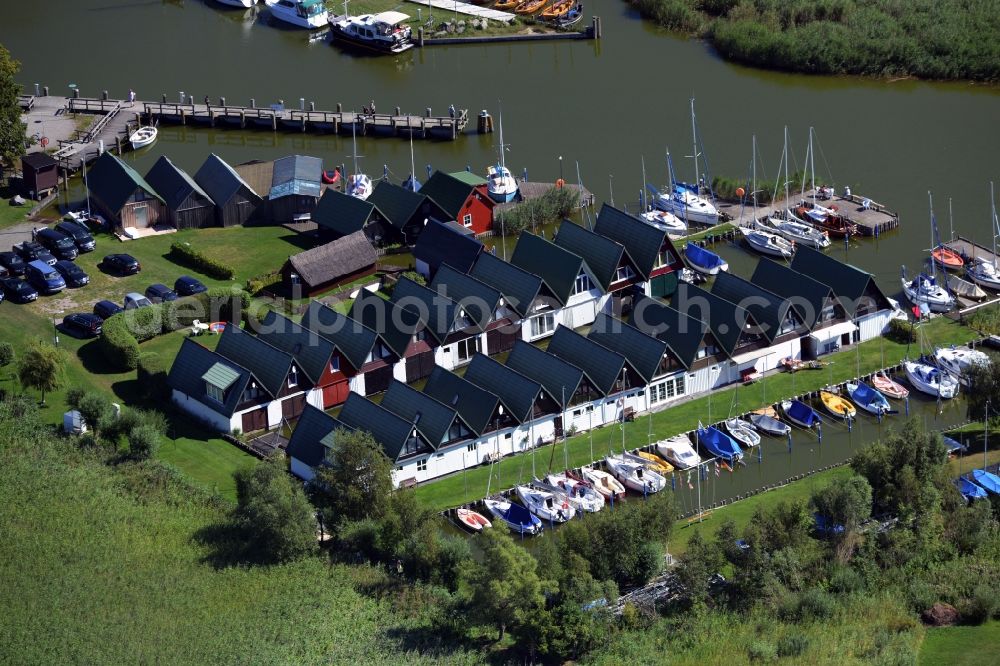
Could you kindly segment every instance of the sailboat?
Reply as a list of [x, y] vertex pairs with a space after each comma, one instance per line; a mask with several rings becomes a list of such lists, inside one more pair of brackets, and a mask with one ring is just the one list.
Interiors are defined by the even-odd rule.
[[[975, 283], [953, 274], [946, 274], [946, 285], [951, 294], [972, 300], [981, 300], [987, 297], [987, 293]], [[966, 266], [965, 257], [945, 246], [937, 237], [937, 247], [931, 252], [933, 260], [943, 267], [949, 270], [958, 270]], [[949, 197], [949, 218], [952, 231], [951, 237], [954, 239], [952, 209], [952, 202]], [[937, 228], [934, 232], [937, 236]]]
[[[964, 258], [957, 252], [948, 247], [940, 241], [940, 236], [936, 221], [932, 217], [932, 233], [933, 231], [932, 243], [934, 243], [930, 252], [932, 260], [941, 268], [945, 270], [956, 271], [961, 270], [965, 264]], [[951, 211], [952, 209], [951, 200], [949, 197], [949, 217], [951, 220]]]
[[358, 165], [358, 159], [356, 141], [356, 124], [352, 128], [354, 173], [348, 176], [346, 184], [346, 191], [348, 195], [364, 200], [370, 196], [373, 190], [373, 185], [371, 179], [368, 175], [359, 172]]
[[781, 407], [787, 419], [793, 423], [801, 427], [809, 429], [821, 424], [822, 421], [817, 412], [804, 403], [798, 400], [787, 400], [781, 402]]
[[593, 488], [607, 499], [612, 499], [624, 496], [626, 491], [625, 487], [611, 474], [605, 471], [585, 466], [580, 469], [580, 474], [583, 481], [590, 484]]
[[785, 210], [777, 211], [761, 219], [759, 224], [790, 241], [818, 249], [823, 249], [830, 246], [831, 242], [828, 235], [818, 230], [795, 217], [788, 207], [789, 193], [787, 143], [788, 145], [787, 126], [784, 132], [784, 140], [783, 157], [785, 181]]
[[724, 421], [724, 425], [731, 437], [739, 443], [746, 447], [753, 447], [760, 444], [760, 436], [756, 431], [752, 424], [738, 418], [733, 418]]
[[672, 213], [657, 209], [653, 209], [640, 214], [640, 218], [651, 226], [666, 233], [670, 236], [676, 238], [687, 234], [688, 228], [686, 224]]
[[522, 535], [534, 535], [542, 532], [543, 526], [541, 521], [524, 507], [501, 497], [484, 499], [484, 503], [486, 507], [493, 515], [510, 529]]
[[755, 225], [751, 227], [738, 227], [748, 246], [759, 253], [784, 259], [790, 259], [793, 255], [795, 246], [783, 237], [777, 234], [759, 228]]
[[700, 423], [696, 433], [699, 444], [713, 455], [722, 459], [730, 463], [742, 461], [743, 456], [742, 451], [736, 442], [732, 438], [713, 426], [704, 427]]
[[556, 523], [566, 522], [575, 516], [575, 510], [562, 493], [556, 493], [525, 485], [518, 485], [515, 490], [518, 497], [527, 509], [541, 520]]
[[750, 422], [759, 430], [773, 436], [786, 436], [790, 433], [791, 429], [789, 425], [781, 421], [773, 415], [766, 413], [761, 413], [765, 410], [760, 410], [749, 415]]
[[[798, 218], [835, 237], [844, 237], [857, 234], [859, 229], [851, 220], [838, 212], [835, 204], [828, 207], [819, 204], [817, 200], [818, 189], [815, 182], [815, 169], [813, 143], [814, 128], [810, 126], [807, 156], [810, 165], [812, 201], [804, 199], [804, 190], [802, 200], [794, 211]], [[803, 177], [803, 191], [805, 181]]]
[[421, 187], [421, 182], [417, 179], [415, 169], [413, 145], [413, 135], [411, 131], [409, 138], [410, 142], [410, 156], [411, 168], [410, 173], [406, 180], [403, 180], [402, 187], [412, 192], [418, 192]]
[[713, 276], [721, 272], [728, 271], [729, 267], [728, 263], [717, 254], [690, 241], [686, 245], [684, 251], [685, 256], [693, 269], [699, 273], [709, 276]]
[[487, 167], [487, 188], [489, 196], [495, 201], [502, 203], [513, 201], [518, 193], [517, 183], [505, 165], [505, 158], [506, 146], [503, 140], [502, 112], [500, 112], [498, 119], [500, 146], [499, 164]]
[[564, 493], [571, 505], [579, 511], [590, 512], [596, 512], [602, 509], [605, 504], [604, 496], [588, 484], [574, 479], [566, 474], [548, 474], [543, 481], [549, 487], [557, 489]]
[[676, 181], [669, 152], [667, 152], [668, 169], [671, 183], [669, 191], [660, 193], [656, 198], [656, 206], [661, 209], [672, 213], [688, 224], [698, 224], [710, 226], [719, 223], [719, 213], [714, 204], [701, 196], [701, 188], [702, 176], [699, 170], [699, 143], [694, 106], [695, 99], [691, 98], [690, 103], [694, 154], [695, 178], [694, 185]]
[[895, 399], [903, 399], [907, 398], [909, 394], [909, 390], [884, 373], [878, 373], [871, 378], [873, 387], [885, 396]]
[[936, 398], [951, 399], [959, 392], [959, 382], [948, 374], [929, 364], [911, 361], [904, 361], [903, 366], [909, 382], [918, 390]]
[[1000, 291], [1000, 269], [996, 263], [997, 255], [996, 239], [1000, 231], [1000, 220], [997, 215], [994, 196], [994, 186], [992, 181], [990, 185], [991, 195], [991, 213], [993, 260], [992, 262], [980, 259], [974, 259], [967, 269], [966, 274], [969, 279], [978, 284], [989, 289]]
[[853, 402], [866, 411], [877, 416], [888, 414], [893, 412], [890, 404], [883, 394], [859, 380], [855, 383], [850, 382], [846, 384], [846, 389]]
[[[902, 273], [902, 286], [905, 294], [910, 301], [921, 308], [934, 312], [947, 312], [955, 306], [955, 299], [947, 290], [937, 284], [935, 267], [937, 262], [931, 261], [931, 276], [922, 273], [911, 281], [907, 279], [904, 265]], [[933, 246], [936, 226], [934, 216], [932, 195], [928, 191], [931, 225], [931, 241]]]
[[660, 455], [670, 462], [678, 469], [688, 469], [696, 466], [701, 463], [701, 459], [693, 447], [689, 438], [685, 435], [678, 435], [676, 436], [656, 443], [655, 446]]
[[605, 463], [612, 474], [627, 488], [639, 493], [654, 493], [664, 489], [667, 480], [661, 475], [647, 468], [644, 464], [628, 460], [621, 455], [610, 455], [605, 458]]

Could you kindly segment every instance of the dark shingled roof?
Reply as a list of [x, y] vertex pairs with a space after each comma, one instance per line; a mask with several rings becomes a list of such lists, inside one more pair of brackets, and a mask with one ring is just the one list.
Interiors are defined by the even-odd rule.
[[482, 435], [490, 426], [490, 421], [500, 404], [500, 398], [489, 391], [437, 365], [427, 380], [423, 391], [437, 401], [454, 409], [469, 426], [476, 436]]
[[464, 379], [498, 396], [512, 418], [520, 423], [524, 423], [530, 420], [535, 402], [543, 389], [539, 383], [500, 363], [482, 354], [476, 354], [465, 370]]
[[393, 291], [391, 302], [397, 306], [417, 315], [418, 320], [437, 343], [441, 344], [452, 330], [459, 315], [459, 308], [452, 300], [404, 276], [397, 283]]
[[308, 376], [318, 380], [326, 370], [335, 348], [333, 343], [316, 333], [294, 322], [283, 315], [271, 310], [266, 316], [257, 332], [257, 336], [274, 347], [292, 356]]
[[720, 272], [716, 277], [711, 289], [712, 293], [732, 303], [743, 305], [761, 327], [763, 332], [769, 343], [774, 341], [791, 308], [789, 301], [743, 278], [728, 272]]
[[583, 258], [601, 287], [606, 292], [614, 279], [618, 266], [624, 262], [634, 267], [634, 263], [620, 243], [588, 230], [569, 220], [563, 220], [554, 239], [555, 244]]
[[449, 298], [456, 303], [472, 325], [479, 331], [484, 330], [493, 319], [501, 298], [501, 292], [489, 285], [459, 271], [447, 264], [442, 264], [429, 287], [437, 293]]
[[578, 367], [558, 357], [521, 340], [517, 340], [507, 358], [506, 365], [529, 378], [540, 383], [552, 399], [564, 409], [568, 406], [574, 394], [584, 379], [584, 372]]
[[[294, 362], [293, 357], [261, 339], [229, 323], [221, 335], [215, 351], [232, 361], [250, 369], [272, 395], [277, 395], [281, 390]], [[309, 377], [308, 373], [302, 368], [304, 374]]]
[[57, 166], [58, 164], [57, 160], [50, 155], [41, 151], [37, 151], [21, 156], [21, 162], [37, 170], [50, 167]]
[[420, 330], [421, 324], [420, 318], [411, 311], [400, 308], [378, 296], [362, 289], [352, 305], [349, 316], [371, 330], [377, 331], [380, 337], [392, 352], [399, 358], [404, 358], [406, 350], [416, 332]]
[[482, 253], [469, 274], [484, 283], [496, 288], [501, 292], [506, 306], [512, 310], [521, 318], [526, 318], [539, 294], [542, 284], [541, 278], [534, 274], [511, 264], [489, 253]]
[[[168, 374], [168, 385], [203, 404], [214, 411], [229, 417], [233, 415], [242, 398], [243, 393], [251, 379], [256, 379], [250, 371], [189, 338], [185, 338]], [[239, 374], [238, 379], [224, 392], [225, 401], [222, 405], [206, 395], [204, 375], [218, 362]]]
[[320, 197], [321, 191], [321, 175], [323, 171], [323, 162], [321, 158], [299, 155], [290, 155], [274, 161], [269, 199], [275, 199], [286, 196], [293, 195]]
[[398, 230], [402, 230], [404, 226], [413, 216], [417, 212], [426, 198], [422, 193], [417, 193], [388, 181], [381, 181], [375, 187], [368, 200], [372, 204], [379, 210], [389, 223]]
[[317, 467], [325, 461], [332, 446], [334, 438], [331, 434], [338, 429], [351, 430], [346, 425], [317, 408], [307, 403], [290, 437], [286, 450], [288, 455], [297, 459], [311, 467]]
[[161, 156], [146, 175], [146, 181], [160, 193], [169, 209], [176, 211], [193, 192], [197, 195], [198, 203], [204, 206], [212, 206], [213, 202], [210, 198], [187, 173], [175, 165], [165, 156]]
[[540, 277], [551, 293], [561, 305], [565, 305], [572, 293], [577, 277], [586, 268], [586, 263], [580, 256], [562, 248], [547, 240], [528, 232], [524, 232], [520, 237], [509, 262]]
[[361, 230], [369, 221], [376, 209], [373, 203], [356, 197], [345, 194], [329, 187], [323, 194], [310, 218], [320, 227], [331, 230], [342, 236], [346, 236]]
[[379, 337], [375, 331], [317, 301], [311, 301], [302, 319], [302, 326], [319, 335], [330, 342], [340, 351], [355, 370], [360, 370]]
[[468, 427], [454, 409], [439, 402], [433, 398], [397, 380], [393, 380], [381, 399], [381, 406], [413, 425], [435, 449], [449, 440], [448, 434], [451, 427], [458, 420]]
[[312, 287], [336, 281], [357, 272], [372, 267], [378, 258], [374, 249], [363, 231], [358, 231], [325, 244], [291, 256], [288, 261], [294, 270], [306, 284]]
[[118, 211], [126, 204], [136, 189], [142, 189], [150, 195], [162, 201], [162, 197], [132, 167], [109, 152], [104, 152], [88, 170], [88, 186], [92, 193], [96, 196], [111, 210]]
[[475, 188], [473, 185], [464, 182], [445, 172], [436, 171], [421, 187], [419, 192], [433, 201], [446, 213], [454, 219], [458, 218], [466, 201]]
[[854, 266], [843, 262], [816, 249], [803, 246], [797, 249], [790, 265], [791, 269], [827, 285], [839, 299], [849, 317], [853, 318], [860, 302], [866, 295], [871, 294], [875, 301], [875, 309], [891, 309], [890, 303], [870, 273]]
[[699, 287], [685, 283], [679, 283], [677, 292], [672, 296], [672, 305], [690, 316], [707, 321], [714, 338], [727, 355], [732, 356], [739, 342], [741, 333], [749, 328], [756, 332], [757, 324], [753, 317], [743, 308], [713, 293]]
[[663, 341], [647, 334], [605, 313], [598, 313], [588, 333], [588, 338], [625, 357], [634, 370], [642, 377], [647, 384], [656, 376], [663, 357], [667, 350], [667, 344]]
[[612, 394], [616, 381], [621, 378], [626, 364], [625, 357], [578, 333], [570, 328], [559, 325], [547, 345], [547, 352], [575, 365], [582, 369], [593, 387], [604, 395]]
[[692, 363], [696, 360], [698, 350], [708, 332], [708, 325], [703, 321], [689, 316], [657, 300], [644, 296], [636, 300], [630, 323], [640, 331], [665, 342], [671, 353], [686, 369], [690, 369]]
[[444, 224], [431, 219], [421, 233], [414, 247], [413, 252], [414, 257], [425, 262], [430, 268], [432, 273], [436, 271], [441, 264], [446, 262], [462, 272], [468, 272], [482, 252], [483, 247], [482, 243], [473, 237], [459, 233]]
[[[648, 279], [656, 264], [657, 258], [666, 238], [665, 232], [648, 224], [641, 219], [604, 203], [596, 219], [594, 231], [623, 245], [643, 278]], [[683, 263], [676, 249], [668, 241], [667, 246], [673, 257], [672, 265], [680, 267]]]
[[244, 186], [251, 195], [256, 197], [257, 203], [262, 201], [261, 196], [253, 190], [233, 168], [215, 154], [210, 155], [196, 173], [194, 177], [195, 182], [203, 189], [217, 206], [222, 207], [226, 206], [234, 195]]
[[[414, 429], [413, 424], [381, 406], [351, 391], [338, 416], [339, 420], [346, 425], [356, 430], [369, 432], [390, 460], [397, 462], [407, 440]], [[425, 441], [425, 445], [430, 445]]]
[[759, 260], [751, 279], [752, 283], [789, 300], [791, 304], [808, 330], [813, 330], [817, 324], [827, 300], [835, 297], [830, 287], [809, 277], [771, 260], [763, 258]]

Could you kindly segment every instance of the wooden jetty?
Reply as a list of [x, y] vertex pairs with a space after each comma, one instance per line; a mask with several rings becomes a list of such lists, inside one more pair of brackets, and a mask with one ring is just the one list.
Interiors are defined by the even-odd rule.
[[[887, 207], [864, 196], [855, 194], [835, 195], [831, 198], [824, 200], [817, 199], [819, 204], [828, 207], [835, 206], [838, 212], [851, 220], [858, 228], [861, 236], [877, 236], [899, 226], [899, 216]], [[720, 202], [718, 206], [720, 213], [724, 213], [732, 217], [732, 222], [741, 226], [749, 226], [758, 218], [774, 211], [797, 207], [803, 200], [811, 201], [812, 190], [808, 190], [803, 194], [793, 194], [786, 200], [781, 198], [765, 205], [759, 205], [755, 211], [751, 205], [744, 206], [738, 202]]]
[[959, 235], [958, 237], [942, 244], [951, 249], [967, 260], [980, 259], [988, 263], [993, 263], [1000, 262], [1000, 257], [994, 254], [992, 250], [976, 243]]

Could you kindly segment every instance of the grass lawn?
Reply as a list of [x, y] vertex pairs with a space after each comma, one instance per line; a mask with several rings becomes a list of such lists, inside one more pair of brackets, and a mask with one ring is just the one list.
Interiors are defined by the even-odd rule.
[[[818, 389], [830, 383], [840, 383], [857, 376], [859, 364], [863, 374], [897, 363], [907, 355], [907, 347], [882, 338], [861, 344], [860, 351], [852, 349], [823, 357], [832, 364], [821, 371], [803, 371], [795, 374], [781, 373], [772, 375], [764, 381], [739, 389], [732, 413], [743, 413], [791, 396]], [[710, 395], [687, 401], [653, 414], [650, 434], [650, 419], [645, 416], [625, 425], [625, 443], [630, 450], [667, 437], [694, 429], [699, 421], [708, 421], [709, 411], [716, 418], [724, 415], [733, 399], [733, 388], [715, 391]], [[479, 467], [460, 474], [421, 485], [416, 490], [417, 496], [434, 509], [441, 510], [480, 499], [486, 495], [490, 467]], [[930, 344], [966, 343], [977, 335], [970, 329], [941, 316], [922, 325], [923, 334]], [[527, 455], [508, 456], [494, 468], [494, 475], [499, 470], [502, 486], [494, 482], [492, 490], [531, 480], [531, 466]], [[563, 446], [568, 446], [569, 466], [575, 467], [592, 462], [590, 436], [586, 432], [555, 445], [554, 459], [561, 462], [564, 458]], [[608, 436], [606, 427], [595, 433], [594, 453], [604, 450], [596, 441], [604, 442]], [[546, 466], [553, 449], [545, 448], [537, 457], [536, 462]], [[909, 351], [911, 356], [920, 353], [914, 345]]]
[[919, 655], [919, 663], [923, 666], [984, 666], [997, 663], [997, 654], [1000, 649], [1000, 621], [992, 621], [980, 626], [960, 626], [940, 628], [931, 628], [926, 631]]
[[[32, 206], [32, 202], [28, 202], [23, 206], [14, 206], [10, 205], [10, 199], [19, 193], [12, 188], [7, 186], [0, 186], [0, 229], [2, 229], [26, 221], [28, 212]], [[5, 247], [4, 250], [10, 249]]]
[[165, 437], [158, 452], [158, 458], [172, 464], [182, 470], [197, 484], [234, 502], [236, 497], [233, 473], [241, 467], [256, 464], [257, 459], [242, 450], [219, 438], [207, 438], [192, 431], [191, 436]]

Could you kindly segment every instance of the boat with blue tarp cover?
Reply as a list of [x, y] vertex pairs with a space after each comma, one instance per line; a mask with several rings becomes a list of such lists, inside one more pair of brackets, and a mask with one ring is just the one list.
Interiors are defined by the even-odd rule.
[[987, 492], [982, 487], [963, 477], [959, 477], [956, 481], [956, 485], [960, 493], [966, 498], [971, 500], [978, 499], [982, 499], [987, 497]]
[[700, 426], [696, 432], [698, 443], [713, 455], [723, 459], [728, 462], [739, 462], [743, 457], [742, 451], [737, 443], [730, 437], [717, 428], [712, 426], [706, 427]]
[[972, 476], [975, 482], [989, 492], [995, 494], [1000, 495], [1000, 477], [983, 469], [976, 469], [972, 471]]
[[895, 413], [885, 396], [862, 381], [854, 383], [850, 382], [846, 384], [846, 388], [851, 400], [861, 408], [866, 411], [877, 416], [886, 414]]
[[509, 529], [522, 535], [534, 535], [542, 531], [543, 527], [542, 521], [524, 507], [502, 498], [488, 498], [483, 501], [487, 508], [494, 516], [505, 524]]
[[795, 424], [805, 428], [812, 428], [822, 423], [820, 416], [813, 408], [798, 400], [791, 400], [780, 403], [782, 410], [787, 418]]
[[728, 271], [729, 267], [728, 263], [717, 254], [690, 241], [685, 246], [684, 254], [693, 269], [703, 274], [712, 276], [724, 271]]

